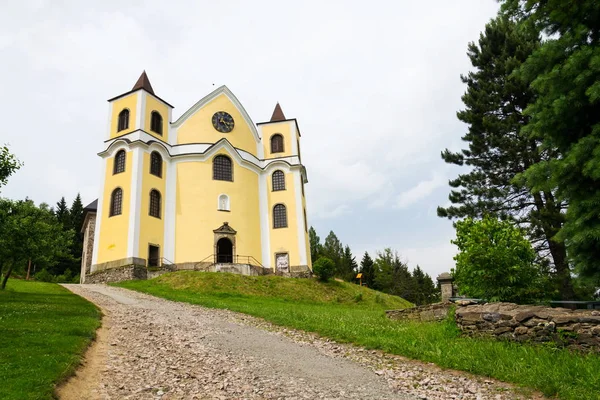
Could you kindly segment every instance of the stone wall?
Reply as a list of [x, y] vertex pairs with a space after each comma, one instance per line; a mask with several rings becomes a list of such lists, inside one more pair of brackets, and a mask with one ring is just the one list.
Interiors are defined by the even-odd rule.
[[118, 282], [128, 280], [143, 280], [147, 279], [147, 269], [144, 267], [131, 265], [122, 267], [107, 269], [87, 275], [85, 282], [89, 284], [96, 283], [101, 283]]
[[422, 321], [441, 321], [447, 317], [451, 307], [456, 307], [454, 315], [458, 327], [466, 336], [484, 336], [521, 342], [551, 342], [561, 347], [589, 351], [600, 352], [600, 310], [573, 310], [562, 308], [555, 308], [507, 303], [472, 304], [470, 300], [460, 300], [455, 303], [445, 302], [399, 310], [390, 310], [385, 312], [388, 318], [399, 320]]
[[516, 341], [553, 342], [561, 346], [577, 349], [600, 351], [600, 311], [586, 310], [572, 310], [561, 308], [553, 308], [538, 306], [517, 305], [512, 303], [491, 303], [482, 305], [476, 305], [458, 306], [455, 312], [456, 323], [464, 334], [471, 336], [489, 336]]
[[443, 320], [448, 316], [450, 309], [453, 305], [450, 301], [422, 306], [398, 310], [392, 310], [386, 311], [386, 315], [391, 319], [400, 320], [425, 321], [439, 321]]

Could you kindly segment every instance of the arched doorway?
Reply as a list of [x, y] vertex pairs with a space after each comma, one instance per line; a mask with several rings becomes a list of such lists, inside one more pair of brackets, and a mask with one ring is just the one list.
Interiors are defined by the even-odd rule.
[[217, 241], [217, 263], [233, 263], [233, 245], [231, 241], [227, 238], [222, 238]]

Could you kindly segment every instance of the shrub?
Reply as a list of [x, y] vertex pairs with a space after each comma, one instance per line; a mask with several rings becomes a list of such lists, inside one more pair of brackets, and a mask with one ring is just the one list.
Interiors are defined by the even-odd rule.
[[313, 264], [313, 272], [318, 276], [320, 281], [326, 282], [333, 276], [335, 269], [335, 263], [330, 259], [326, 257], [321, 257]]
[[459, 252], [454, 258], [456, 262], [456, 267], [453, 272], [457, 284], [462, 294], [473, 297], [483, 298], [489, 301], [504, 301], [520, 303], [526, 303], [538, 300], [544, 294], [539, 291], [541, 284], [539, 270], [535, 263], [536, 255], [530, 243], [524, 236], [521, 230], [508, 221], [501, 221], [490, 217], [486, 217], [481, 220], [474, 220], [469, 218], [456, 222], [456, 239], [451, 242], [458, 246]]
[[46, 282], [53, 282], [55, 278], [54, 276], [49, 273], [46, 269], [43, 269], [35, 274], [35, 278], [37, 281]]

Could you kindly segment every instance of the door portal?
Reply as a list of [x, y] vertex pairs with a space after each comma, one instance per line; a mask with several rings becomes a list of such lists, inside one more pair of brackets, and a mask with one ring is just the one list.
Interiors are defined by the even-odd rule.
[[148, 267], [154, 267], [159, 266], [159, 247], [154, 245], [149, 245], [148, 258]]
[[227, 238], [220, 238], [217, 243], [217, 263], [233, 263], [233, 246], [231, 241]]

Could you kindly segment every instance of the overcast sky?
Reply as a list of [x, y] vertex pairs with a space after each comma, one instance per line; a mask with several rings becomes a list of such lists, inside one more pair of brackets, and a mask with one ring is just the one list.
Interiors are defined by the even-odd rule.
[[3, 2], [0, 9], [0, 113], [5, 121], [0, 132], [0, 144], [6, 143], [25, 165], [9, 182], [0, 195], [14, 199], [28, 198], [53, 205], [64, 195], [70, 203], [79, 191], [86, 205], [98, 196], [101, 163], [97, 153], [102, 150], [108, 110], [106, 100], [129, 90], [145, 68], [156, 94], [175, 106], [173, 120], [216, 87], [226, 84], [239, 99], [255, 123], [268, 120], [278, 100], [287, 118], [297, 118], [302, 134], [302, 153], [310, 181], [306, 187], [308, 220], [323, 240], [332, 229], [344, 244], [349, 244], [359, 263], [365, 250], [372, 255], [388, 246], [398, 251], [411, 268], [418, 264], [433, 277], [452, 268], [455, 247], [449, 242], [454, 236], [451, 222], [436, 216], [436, 206], [448, 204], [448, 179], [456, 176], [460, 169], [446, 165], [439, 156], [443, 148], [459, 149], [466, 126], [456, 119], [456, 111], [462, 108], [460, 97], [465, 89], [458, 76], [471, 68], [466, 54], [467, 42], [477, 40], [487, 21], [495, 15], [499, 7], [495, 0], [363, 1], [123, 1], [38, 1]]

